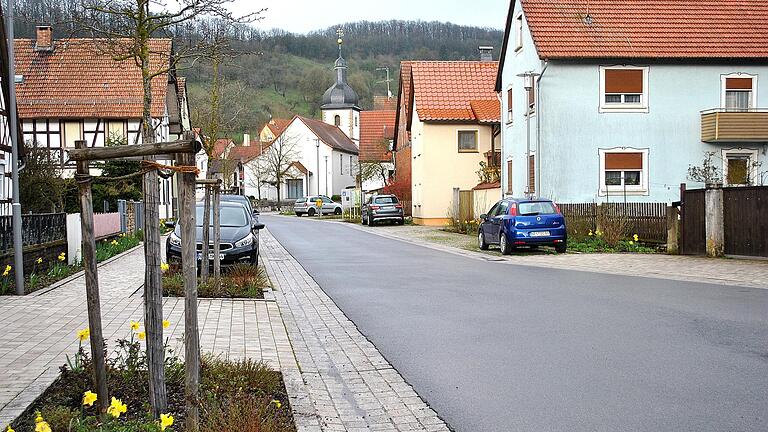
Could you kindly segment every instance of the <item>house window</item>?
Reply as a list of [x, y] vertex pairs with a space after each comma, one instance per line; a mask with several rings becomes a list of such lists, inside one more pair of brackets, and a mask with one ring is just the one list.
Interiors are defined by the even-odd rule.
[[615, 66], [613, 67], [600, 67], [600, 112], [614, 111], [635, 112], [648, 112], [648, 67]]
[[287, 199], [296, 199], [304, 196], [303, 191], [303, 183], [302, 179], [286, 179], [287, 189]]
[[515, 36], [516, 46], [515, 51], [518, 51], [522, 49], [523, 41], [523, 15], [519, 14], [515, 20]]
[[458, 152], [478, 152], [478, 131], [474, 130], [472, 131], [458, 131]]
[[115, 144], [120, 142], [120, 140], [125, 140], [127, 137], [127, 131], [126, 122], [121, 120], [113, 121], [115, 120], [110, 120], [107, 124], [107, 142], [111, 142]]
[[507, 91], [507, 122], [508, 124], [512, 124], [513, 120], [513, 90], [511, 86]]
[[340, 126], [341, 120], [339, 115], [335, 115], [334, 120], [335, 127], [336, 126]]
[[535, 84], [527, 91], [528, 110], [528, 114], [532, 114], [535, 113], [536, 104], [535, 101], [536, 100], [535, 89], [536, 89]]
[[751, 185], [755, 183], [756, 172], [758, 167], [756, 163], [758, 151], [754, 149], [730, 149], [722, 151], [723, 167], [723, 178], [726, 185], [734, 186], [745, 185]]
[[730, 111], [746, 111], [755, 107], [754, 99], [756, 92], [756, 76], [745, 74], [730, 74], [721, 77], [722, 95], [722, 99], [721, 106]]
[[640, 194], [647, 194], [648, 188], [648, 151], [643, 149], [601, 149], [599, 152], [600, 156], [601, 174], [600, 192], [602, 196], [607, 193], [620, 195], [626, 193], [635, 195]]
[[342, 175], [344, 174], [343, 165], [343, 155], [340, 154], [339, 156], [340, 158], [340, 174]]
[[506, 163], [507, 167], [506, 178], [506, 193], [508, 194], [512, 194], [513, 192], [513, 179], [512, 175], [513, 169], [513, 161], [509, 159]]
[[353, 158], [350, 154], [349, 159], [349, 174], [352, 175], [353, 175]]

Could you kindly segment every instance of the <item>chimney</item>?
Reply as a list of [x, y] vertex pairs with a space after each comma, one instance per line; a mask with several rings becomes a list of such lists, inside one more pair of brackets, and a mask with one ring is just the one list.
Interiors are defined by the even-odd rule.
[[480, 61], [493, 61], [493, 46], [481, 46], [479, 47], [480, 55]]
[[247, 133], [246, 132], [243, 136], [243, 146], [247, 147], [250, 146], [250, 135]]
[[36, 28], [36, 40], [35, 51], [53, 51], [53, 44], [52, 27], [49, 25], [38, 25]]

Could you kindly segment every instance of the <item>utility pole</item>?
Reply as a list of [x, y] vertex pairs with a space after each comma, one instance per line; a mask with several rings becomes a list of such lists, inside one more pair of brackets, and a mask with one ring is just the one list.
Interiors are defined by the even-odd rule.
[[390, 77], [390, 71], [389, 67], [380, 67], [375, 69], [378, 71], [385, 71], [386, 73], [386, 79], [383, 81], [379, 81], [376, 83], [385, 83], [387, 88], [387, 96], [388, 98], [392, 98], [391, 87], [390, 89], [390, 84], [393, 80]]
[[18, 123], [15, 86], [14, 33], [13, 11], [15, 2], [9, 0], [7, 4], [7, 21], [8, 73], [9, 99], [8, 103], [12, 154], [12, 193], [13, 197], [12, 212], [15, 287], [17, 295], [24, 295], [24, 275], [21, 207], [19, 193], [19, 174]]

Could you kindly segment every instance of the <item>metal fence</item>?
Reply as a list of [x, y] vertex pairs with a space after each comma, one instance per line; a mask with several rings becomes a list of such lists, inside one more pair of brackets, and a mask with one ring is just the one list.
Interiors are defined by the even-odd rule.
[[[22, 228], [23, 246], [31, 246], [49, 243], [66, 239], [66, 213], [52, 213], [50, 214], [30, 214], [22, 216]], [[13, 248], [12, 216], [0, 216], [0, 253], [5, 253]]]

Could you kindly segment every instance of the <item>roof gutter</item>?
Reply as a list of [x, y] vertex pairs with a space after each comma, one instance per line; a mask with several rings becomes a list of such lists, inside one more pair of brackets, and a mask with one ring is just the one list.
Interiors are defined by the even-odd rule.
[[541, 172], [541, 155], [540, 151], [541, 145], [541, 131], [542, 113], [541, 94], [540, 90], [541, 86], [541, 81], [548, 67], [548, 60], [544, 59], [544, 66], [536, 81], [536, 94], [538, 98], [536, 129], [536, 152], [535, 189], [538, 195], [542, 195], [540, 176]]

